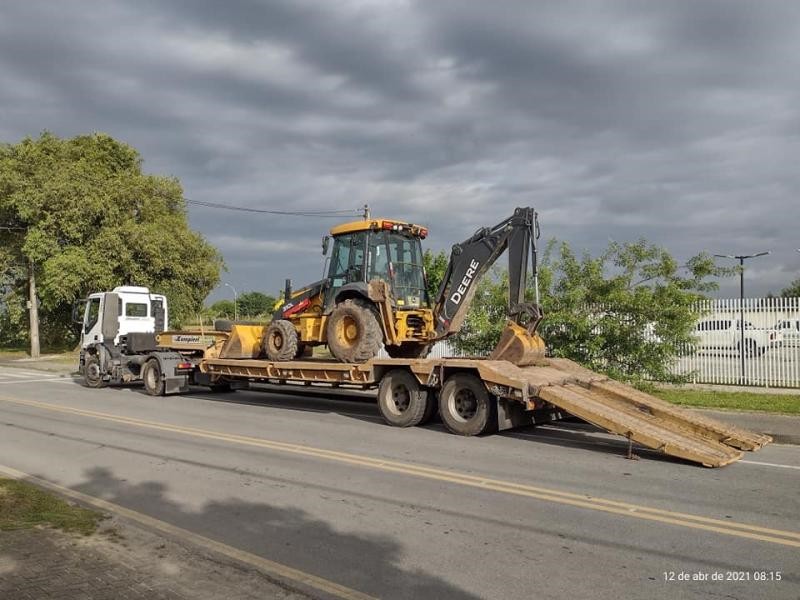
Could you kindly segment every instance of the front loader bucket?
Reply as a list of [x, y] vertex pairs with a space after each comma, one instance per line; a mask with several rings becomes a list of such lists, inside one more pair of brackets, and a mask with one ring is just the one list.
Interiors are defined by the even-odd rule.
[[521, 367], [533, 365], [542, 360], [545, 354], [544, 340], [535, 333], [531, 334], [529, 330], [509, 320], [501, 335], [499, 342], [490, 356], [490, 360], [504, 360]]

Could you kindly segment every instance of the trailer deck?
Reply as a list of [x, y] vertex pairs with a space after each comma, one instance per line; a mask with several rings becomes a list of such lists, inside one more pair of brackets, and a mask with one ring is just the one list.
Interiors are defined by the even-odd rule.
[[200, 363], [200, 371], [216, 376], [253, 381], [353, 387], [366, 389], [378, 387], [384, 374], [393, 369], [408, 369], [424, 387], [436, 389], [454, 372], [472, 372], [483, 382], [489, 392], [506, 406], [512, 405], [530, 414], [563, 410], [596, 426], [668, 455], [699, 463], [708, 467], [720, 467], [740, 459], [745, 451], [757, 450], [773, 440], [768, 436], [754, 433], [700, 415], [588, 370], [567, 359], [546, 359], [536, 366], [518, 367], [506, 361], [456, 358], [422, 359], [373, 359], [360, 365], [314, 359], [280, 362], [257, 359], [235, 359], [207, 358]]

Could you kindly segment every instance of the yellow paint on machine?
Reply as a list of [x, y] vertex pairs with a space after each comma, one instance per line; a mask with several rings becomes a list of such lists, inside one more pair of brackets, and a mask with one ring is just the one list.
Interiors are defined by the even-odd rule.
[[261, 448], [387, 472], [395, 473], [535, 499], [637, 519], [657, 522], [779, 545], [800, 548], [800, 532], [783, 530], [655, 508], [578, 493], [563, 491], [418, 465], [317, 448], [309, 446], [180, 426], [29, 400], [0, 397], [0, 401], [29, 406], [45, 410], [77, 415], [149, 429]]

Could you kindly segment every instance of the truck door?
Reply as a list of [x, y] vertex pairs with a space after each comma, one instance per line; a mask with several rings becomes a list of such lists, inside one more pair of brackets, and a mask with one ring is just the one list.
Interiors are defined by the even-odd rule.
[[92, 297], [87, 301], [85, 309], [81, 337], [81, 347], [86, 347], [103, 341], [101, 330], [101, 322], [100, 318], [101, 310], [101, 297]]

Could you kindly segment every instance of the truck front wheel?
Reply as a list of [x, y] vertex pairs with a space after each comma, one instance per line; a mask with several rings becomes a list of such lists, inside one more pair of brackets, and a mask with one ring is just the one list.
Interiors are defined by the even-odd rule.
[[149, 395], [156, 396], [163, 396], [165, 389], [165, 382], [163, 381], [161, 368], [157, 360], [153, 359], [149, 359], [144, 365], [142, 369], [142, 379], [144, 383], [145, 390]]
[[103, 375], [101, 370], [99, 357], [94, 354], [86, 356], [84, 367], [84, 382], [87, 387], [94, 388], [101, 388], [106, 387], [107, 383], [103, 378]]
[[485, 386], [479, 378], [469, 373], [456, 373], [447, 379], [441, 389], [439, 397], [439, 410], [442, 421], [449, 431], [458, 435], [471, 436], [489, 433], [495, 430], [497, 426], [497, 409], [496, 400], [490, 396]]

